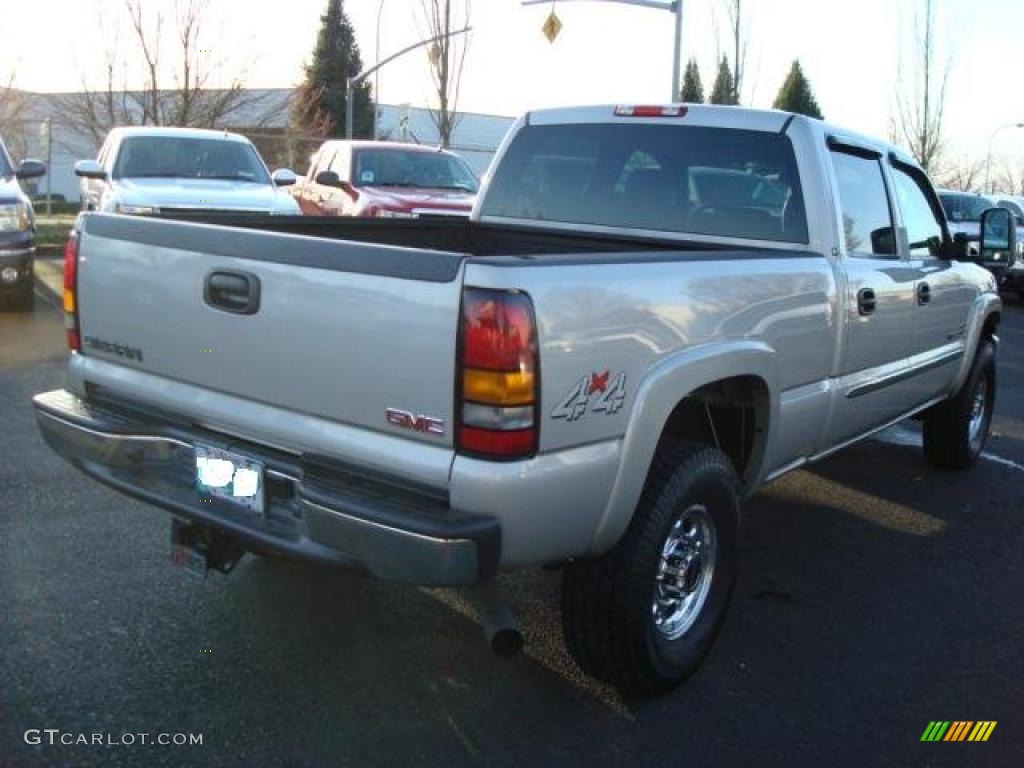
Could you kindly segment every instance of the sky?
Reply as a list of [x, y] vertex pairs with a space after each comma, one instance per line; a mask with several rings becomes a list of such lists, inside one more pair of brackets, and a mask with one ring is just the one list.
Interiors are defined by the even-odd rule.
[[[489, 114], [517, 115], [531, 108], [592, 103], [647, 103], [668, 101], [671, 87], [673, 20], [668, 12], [607, 2], [563, 0], [523, 8], [518, 0], [472, 0], [472, 31], [458, 108]], [[748, 46], [742, 100], [748, 106], [769, 107], [794, 58], [799, 58], [828, 121], [882, 138], [888, 136], [896, 89], [910, 77], [901, 77], [901, 51], [905, 56], [914, 39], [914, 10], [924, 0], [744, 0]], [[950, 154], [983, 157], [993, 133], [1008, 123], [1024, 122], [1024, 101], [1020, 97], [1024, 75], [1024, 0], [937, 0], [939, 65], [949, 62], [945, 129]], [[82, 79], [102, 84], [102, 51], [114, 37], [111, 8], [121, 7], [117, 0], [0, 0], [7, 23], [0, 26], [0, 78], [15, 66], [17, 86], [31, 91], [77, 90]], [[220, 71], [225, 83], [244, 66], [246, 83], [253, 87], [287, 87], [301, 81], [302, 66], [313, 48], [325, 0], [210, 0], [206, 39], [211, 62], [228, 62]], [[424, 37], [420, 0], [344, 0], [366, 67], [376, 61], [378, 11], [380, 15], [380, 58]], [[696, 57], [708, 93], [718, 57], [726, 44], [727, 24], [722, 0], [684, 0], [684, 58]], [[427, 105], [433, 96], [424, 53], [417, 51], [380, 69], [379, 96], [383, 103]], [[994, 134], [993, 154], [1024, 159], [1024, 129], [1005, 128]], [[553, 6], [564, 26], [553, 45], [540, 30]], [[129, 63], [122, 69], [129, 79], [142, 80], [139, 68]], [[147, 0], [147, 6], [173, 6], [174, 0]]]

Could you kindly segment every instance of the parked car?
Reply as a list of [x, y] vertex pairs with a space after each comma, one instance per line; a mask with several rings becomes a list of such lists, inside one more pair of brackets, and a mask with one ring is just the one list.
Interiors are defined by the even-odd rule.
[[479, 184], [468, 165], [456, 153], [431, 147], [393, 142], [353, 141], [328, 141], [314, 155], [307, 176], [294, 185], [291, 191], [305, 215], [404, 218], [448, 216], [469, 217]]
[[[960, 235], [967, 239], [970, 253], [976, 256], [981, 252], [978, 243], [980, 236], [980, 220], [982, 212], [997, 206], [992, 198], [974, 193], [943, 189], [938, 189], [938, 194], [948, 221], [950, 232], [954, 237]], [[996, 277], [999, 284], [1008, 287], [1007, 280], [1017, 281], [1016, 277], [1024, 263], [1021, 258], [1021, 249], [1024, 243], [1019, 241], [1013, 254], [996, 250], [989, 251], [990, 257], [984, 264]], [[1015, 224], [1015, 218], [1010, 220]], [[1018, 236], [1023, 233], [1019, 231]]]
[[1013, 215], [1017, 225], [1017, 256], [1014, 264], [1009, 267], [1002, 276], [1000, 284], [1001, 288], [1015, 292], [1019, 298], [1024, 298], [1024, 197], [996, 194], [988, 196], [997, 206], [1008, 209]]
[[12, 162], [3, 141], [0, 136], [0, 306], [22, 311], [31, 311], [34, 305], [34, 281], [35, 227], [33, 206], [28, 196], [23, 193], [17, 181], [43, 176], [46, 172], [46, 166], [38, 160], [26, 159], [16, 168]]
[[1018, 226], [1024, 226], [1024, 197], [999, 194], [991, 194], [987, 197], [997, 205], [1011, 211], [1015, 218]]
[[[677, 686], [706, 655], [727, 609], [740, 557], [741, 500], [773, 479], [912, 415], [923, 419], [924, 457], [938, 469], [967, 469], [985, 448], [996, 391], [996, 333], [1002, 307], [993, 275], [969, 261], [964, 241], [953, 239], [925, 171], [901, 149], [803, 116], [728, 106], [577, 107], [531, 113], [511, 127], [469, 221], [273, 217], [223, 226], [84, 213], [66, 252], [69, 359], [67, 388], [34, 397], [40, 431], [53, 449], [96, 480], [172, 512], [172, 559], [202, 574], [230, 571], [248, 549], [416, 584], [466, 587], [495, 650], [514, 653], [522, 639], [494, 578], [500, 570], [545, 565], [561, 568], [563, 625], [568, 649], [582, 669], [625, 690], [652, 694]], [[987, 250], [1015, 245], [1008, 210], [981, 211]]]
[[82, 210], [87, 211], [105, 211], [131, 214], [200, 216], [220, 212], [239, 214], [299, 214], [299, 209], [293, 199], [280, 188], [295, 183], [296, 177], [292, 171], [284, 169], [270, 173], [256, 149], [248, 139], [240, 135], [221, 131], [167, 127], [120, 127], [111, 131], [103, 145], [96, 161], [86, 160], [76, 163], [75, 172], [81, 179]]

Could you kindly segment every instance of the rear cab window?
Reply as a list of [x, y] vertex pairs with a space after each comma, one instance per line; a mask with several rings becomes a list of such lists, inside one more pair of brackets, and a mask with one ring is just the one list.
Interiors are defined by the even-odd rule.
[[793, 147], [788, 137], [774, 132], [678, 125], [628, 125], [621, 123], [524, 126], [514, 138], [495, 171], [481, 210], [482, 217], [600, 226], [807, 244], [808, 238], [806, 214]]

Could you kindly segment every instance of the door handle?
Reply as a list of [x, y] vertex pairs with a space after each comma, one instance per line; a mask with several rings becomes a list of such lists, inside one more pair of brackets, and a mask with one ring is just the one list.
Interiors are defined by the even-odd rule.
[[930, 301], [930, 286], [925, 282], [923, 282], [918, 285], [916, 293], [918, 305], [927, 305]]
[[877, 300], [875, 292], [872, 288], [863, 288], [858, 291], [857, 297], [858, 311], [861, 316], [867, 316], [873, 314], [877, 305]]
[[206, 304], [216, 309], [235, 314], [252, 315], [258, 311], [260, 302], [260, 282], [258, 277], [250, 273], [237, 271], [217, 270], [209, 273], [205, 279], [203, 297]]

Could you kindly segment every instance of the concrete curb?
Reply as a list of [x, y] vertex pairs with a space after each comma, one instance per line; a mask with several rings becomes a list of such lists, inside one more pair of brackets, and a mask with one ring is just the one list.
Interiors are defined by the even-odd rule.
[[55, 259], [37, 259], [34, 268], [36, 282], [42, 291], [54, 299], [59, 306], [63, 303], [63, 261]]

